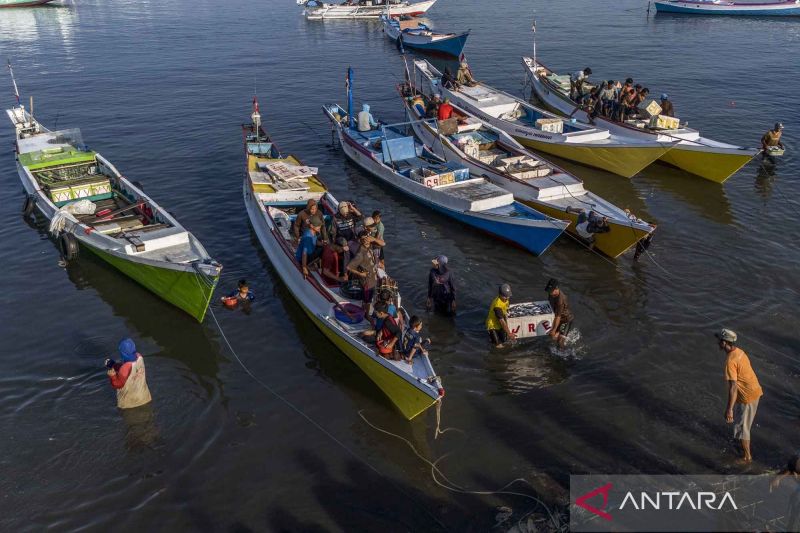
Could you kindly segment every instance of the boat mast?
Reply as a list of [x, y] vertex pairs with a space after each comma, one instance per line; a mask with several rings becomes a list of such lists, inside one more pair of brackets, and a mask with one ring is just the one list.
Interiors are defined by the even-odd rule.
[[353, 99], [352, 86], [353, 72], [352, 67], [348, 67], [346, 82], [347, 95], [348, 107], [347, 111], [348, 113], [348, 124], [351, 129], [355, 127], [354, 120], [352, 112], [353, 108]]
[[261, 141], [260, 137], [261, 117], [257, 98], [254, 94], [253, 103], [253, 113], [251, 114], [251, 118], [253, 123], [257, 142]]
[[17, 84], [15, 78], [10, 60], [9, 58], [7, 61], [7, 67], [9, 71], [11, 78], [13, 86], [16, 99], [17, 106], [20, 106], [20, 97]]
[[538, 65], [537, 61], [536, 42], [536, 21], [535, 16], [534, 14], [533, 25], [532, 23], [533, 43], [533, 51], [534, 69], [534, 73], [535, 73], [537, 65]]

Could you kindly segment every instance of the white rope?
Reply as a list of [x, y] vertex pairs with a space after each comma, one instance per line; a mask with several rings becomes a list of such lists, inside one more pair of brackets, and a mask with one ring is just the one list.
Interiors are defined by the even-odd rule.
[[[420, 505], [409, 493], [394, 483], [369, 462], [359, 455], [308, 415], [254, 374], [244, 363], [240, 358], [228, 339], [211, 306], [208, 311], [225, 343], [229, 350], [243, 370], [255, 381], [271, 394], [333, 441], [355, 459], [366, 466], [391, 486], [416, 504]], [[426, 507], [422, 506], [428, 516], [440, 525], [443, 529], [447, 529]]]
[[[358, 413], [365, 423], [377, 431], [402, 441], [410, 448], [414, 455], [431, 468], [431, 476], [434, 482], [442, 488], [455, 493], [484, 496], [501, 495], [519, 496], [531, 500], [545, 509], [553, 526], [559, 530], [563, 528], [562, 520], [557, 519], [546, 505], [539, 499], [529, 494], [506, 490], [511, 486], [519, 482], [523, 482], [533, 488], [532, 484], [524, 478], [517, 478], [496, 490], [470, 490], [450, 480], [438, 467], [438, 463], [446, 458], [449, 453], [443, 455], [433, 462], [421, 454], [409, 440], [397, 434], [382, 428], [374, 424], [367, 419], [362, 409]], [[437, 402], [437, 430], [438, 432], [440, 402]], [[447, 428], [443, 433], [454, 428]], [[439, 478], [445, 481], [444, 484]]]

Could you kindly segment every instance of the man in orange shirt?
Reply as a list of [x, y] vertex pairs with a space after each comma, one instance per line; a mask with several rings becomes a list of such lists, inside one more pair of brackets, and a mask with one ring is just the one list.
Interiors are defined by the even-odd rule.
[[753, 462], [750, 446], [750, 432], [757, 410], [760, 398], [763, 392], [747, 355], [744, 351], [736, 346], [737, 334], [731, 330], [724, 329], [716, 335], [720, 349], [727, 353], [725, 369], [725, 378], [728, 385], [728, 398], [725, 416], [727, 423], [734, 423], [734, 438], [739, 439], [743, 450], [742, 462], [747, 463]]

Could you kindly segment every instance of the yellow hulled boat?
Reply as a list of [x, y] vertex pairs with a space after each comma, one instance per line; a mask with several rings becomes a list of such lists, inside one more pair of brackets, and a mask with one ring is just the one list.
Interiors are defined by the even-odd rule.
[[[713, 182], [722, 183], [746, 164], [758, 153], [757, 149], [747, 148], [725, 143], [702, 137], [698, 131], [684, 126], [671, 129], [650, 126], [649, 122], [638, 120], [615, 121], [601, 116], [597, 116], [591, 119], [593, 125], [605, 128], [617, 135], [660, 142], [672, 141], [676, 143], [674, 147], [659, 157], [660, 161], [679, 168], [687, 172]], [[568, 76], [560, 76], [530, 57], [523, 57], [523, 61], [534, 92], [541, 101], [558, 112], [573, 117], [582, 123], [590, 123], [590, 116], [576, 102], [570, 99]]]
[[[253, 123], [242, 126], [247, 163], [243, 186], [245, 204], [251, 223], [260, 243], [278, 274], [305, 313], [318, 329], [368, 376], [383, 392], [407, 419], [412, 419], [436, 403], [444, 394], [444, 389], [427, 356], [415, 356], [411, 364], [382, 357], [376, 352], [374, 344], [365, 341], [360, 335], [372, 327], [364, 317], [360, 298], [349, 298], [354, 295], [337, 284], [330, 284], [315, 271], [304, 277], [300, 266], [295, 258], [296, 241], [291, 230], [296, 214], [305, 207], [308, 200], [314, 199], [327, 218], [336, 212], [338, 204], [316, 173], [316, 169], [304, 166], [301, 161], [291, 155], [283, 156], [261, 128], [257, 105], [254, 101]], [[391, 288], [397, 309], [404, 314], [399, 294]]]
[[471, 86], [462, 86], [457, 89], [444, 87], [441, 72], [424, 60], [415, 60], [415, 69], [432, 87], [463, 109], [474, 115], [484, 122], [507, 133], [522, 144], [532, 149], [630, 178], [667, 153], [678, 141], [670, 139], [658, 140], [616, 135], [606, 129], [590, 126], [561, 117], [532, 105], [524, 100], [481, 83]]
[[576, 238], [614, 259], [644, 239], [649, 239], [655, 227], [584, 188], [583, 182], [565, 170], [527, 151], [506, 133], [487, 124], [457, 105], [453, 106], [457, 125], [449, 129], [446, 121], [425, 118], [413, 104], [415, 98], [422, 98], [427, 105], [429, 96], [417, 87], [403, 83], [399, 88], [406, 112], [416, 135], [433, 151], [449, 161], [457, 161], [469, 168], [471, 174], [484, 177], [513, 194], [516, 200], [551, 217], [571, 222], [566, 231]]

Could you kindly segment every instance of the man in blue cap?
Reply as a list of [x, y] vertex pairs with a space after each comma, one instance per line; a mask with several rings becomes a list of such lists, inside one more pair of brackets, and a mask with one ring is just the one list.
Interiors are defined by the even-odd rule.
[[121, 409], [128, 409], [138, 407], [149, 403], [152, 399], [146, 381], [144, 361], [142, 355], [137, 352], [133, 339], [125, 338], [120, 341], [118, 348], [121, 358], [120, 363], [108, 358], [105, 362], [110, 383], [117, 393], [117, 406]]
[[668, 93], [662, 93], [660, 99], [660, 105], [662, 109], [660, 114], [671, 117], [675, 117], [674, 107], [672, 103], [669, 99]]

